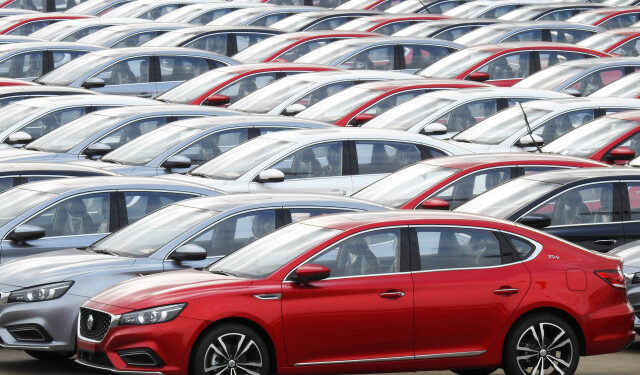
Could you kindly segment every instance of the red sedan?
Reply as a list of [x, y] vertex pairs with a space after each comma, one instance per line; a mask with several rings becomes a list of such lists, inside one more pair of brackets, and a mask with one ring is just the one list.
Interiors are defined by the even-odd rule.
[[436, 158], [417, 163], [392, 174], [368, 186], [354, 194], [353, 197], [379, 203], [390, 207], [402, 209], [437, 209], [452, 210], [466, 202], [506, 181], [533, 173], [570, 168], [605, 167], [607, 164], [587, 159], [549, 154], [525, 153], [494, 153], [490, 154], [477, 154]]
[[640, 54], [640, 50], [638, 49], [640, 41], [640, 28], [636, 27], [613, 29], [595, 34], [577, 43], [580, 46], [608, 53], [615, 56], [637, 56]]
[[603, 52], [568, 44], [549, 42], [515, 42], [473, 46], [447, 56], [415, 74], [430, 78], [464, 79], [476, 81], [485, 81], [494, 85], [506, 87], [511, 86], [532, 74], [553, 65], [570, 60], [599, 57], [612, 57], [608, 54]]
[[415, 79], [411, 80], [401, 80], [370, 82], [354, 86], [321, 101], [296, 115], [298, 117], [332, 123], [341, 126], [359, 126], [396, 106], [425, 93], [437, 90], [479, 87], [490, 87], [491, 85], [478, 82], [455, 80]]
[[85, 15], [64, 13], [37, 13], [35, 14], [25, 14], [5, 17], [0, 20], [0, 34], [19, 35], [26, 36], [44, 27], [57, 22], [65, 20], [88, 18], [92, 16]]
[[567, 21], [572, 22], [594, 25], [606, 29], [625, 28], [639, 21], [640, 21], [640, 7], [617, 7], [607, 7], [590, 10], [580, 13], [568, 19]]
[[483, 216], [447, 212], [402, 210], [385, 212], [327, 215], [292, 224], [261, 238], [205, 269], [170, 272], [129, 280], [92, 298], [80, 309], [77, 361], [90, 366], [118, 371], [151, 371], [168, 375], [205, 374], [324, 374], [409, 371], [443, 369], [487, 374], [501, 366], [507, 375], [554, 373], [573, 375], [580, 356], [617, 352], [634, 340], [634, 311], [627, 298], [620, 258], [596, 254], [533, 229]]
[[390, 14], [388, 15], [372, 16], [359, 18], [348, 22], [336, 28], [336, 30], [341, 30], [345, 31], [349, 30], [354, 31], [360, 31], [373, 32], [386, 35], [391, 35], [409, 26], [419, 22], [424, 22], [445, 19], [451, 18], [449, 17], [441, 15], [419, 14], [409, 14], [405, 15], [397, 14]]
[[166, 102], [199, 105], [210, 105], [223, 106], [234, 102], [259, 89], [278, 79], [295, 74], [321, 71], [338, 70], [338, 68], [329, 66], [299, 63], [260, 63], [229, 66], [215, 69], [196, 77], [181, 84], [159, 96], [155, 99]]

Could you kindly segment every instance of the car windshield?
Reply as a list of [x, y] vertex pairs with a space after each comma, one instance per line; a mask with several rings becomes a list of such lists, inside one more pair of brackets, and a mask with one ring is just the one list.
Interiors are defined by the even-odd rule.
[[640, 78], [640, 73], [635, 73], [621, 78], [605, 86], [589, 95], [591, 97], [612, 97], [637, 98], [640, 94], [640, 86], [638, 82]]
[[232, 25], [230, 26], [239, 25], [244, 25], [248, 22], [259, 16], [259, 14], [266, 11], [262, 9], [248, 8], [234, 11], [227, 14], [216, 19], [207, 25]]
[[145, 165], [166, 151], [201, 132], [201, 130], [172, 124], [167, 124], [127, 143], [106, 155], [101, 159], [106, 162], [114, 162], [122, 164], [140, 166]]
[[356, 31], [367, 31], [371, 29], [381, 22], [374, 20], [369, 20], [368, 17], [361, 17], [363, 18], [358, 18], [338, 26], [335, 30]]
[[197, 35], [197, 33], [180, 30], [175, 30], [163, 34], [157, 37], [150, 40], [142, 45], [146, 47], [151, 46], [169, 47], [174, 46], [180, 46], [184, 43], [192, 38]]
[[404, 204], [408, 202], [437, 183], [458, 172], [459, 169], [448, 168], [422, 163], [418, 163], [403, 169], [384, 178], [368, 186], [354, 194], [353, 197], [383, 204], [390, 207], [399, 208]]
[[[431, 36], [435, 33], [444, 28], [441, 24], [432, 25], [431, 22], [420, 22], [402, 29], [391, 35], [394, 36], [408, 36], [427, 37]], [[401, 5], [407, 3], [408, 1], [398, 4]]]
[[105, 45], [105, 43], [111, 41], [115, 39], [116, 40], [128, 33], [127, 31], [123, 31], [121, 27], [116, 26], [114, 27], [108, 27], [97, 31], [82, 38], [77, 41], [79, 43], [85, 43], [99, 45]]
[[[73, 25], [74, 21], [64, 21], [62, 22], [58, 22], [45, 27], [29, 35], [31, 37], [47, 40], [52, 40], [59, 35], [70, 31], [69, 22]], [[72, 31], [75, 28], [71, 28]]]
[[[453, 140], [461, 142], [496, 145], [501, 143], [508, 138], [527, 126], [520, 106], [517, 105], [500, 112], [476, 124], [454, 136]], [[523, 106], [528, 122], [532, 125], [536, 120], [554, 111], [543, 109]]]
[[109, 17], [126, 17], [124, 18], [134, 17], [142, 12], [146, 10], [150, 7], [148, 2], [141, 2], [133, 1], [135, 2], [128, 3], [112, 10], [105, 14]]
[[[22, 214], [45, 201], [56, 196], [56, 194], [26, 189], [22, 187], [18, 187], [5, 191], [0, 194], [0, 227], [5, 225]], [[15, 203], [19, 201], [19, 205]]]
[[231, 109], [236, 109], [251, 113], [266, 113], [293, 96], [297, 96], [305, 92], [317, 82], [302, 80], [292, 77], [279, 80], [260, 89], [241, 99], [229, 107]]
[[285, 37], [276, 36], [272, 36], [246, 48], [232, 57], [235, 59], [247, 63], [252, 63], [263, 62], [270, 57], [284, 48], [295, 42], [295, 41]]
[[183, 103], [187, 104], [197, 99], [211, 89], [222, 84], [238, 75], [236, 73], [213, 70], [189, 80], [167, 91], [155, 99], [172, 103]]
[[535, 89], [552, 90], [557, 88], [562, 83], [576, 76], [588, 68], [589, 67], [584, 67], [568, 65], [564, 65], [556, 65], [542, 70], [528, 77], [514, 85], [514, 87], [530, 88]]
[[212, 179], [231, 180], [236, 180], [254, 167], [291, 146], [292, 142], [284, 141], [263, 136], [242, 144], [215, 158], [195, 169], [190, 173], [194, 175], [203, 175]]
[[261, 279], [267, 277], [315, 246], [339, 234], [340, 230], [309, 225], [302, 223], [296, 223], [285, 227], [255, 241], [215, 263], [206, 269], [211, 272], [228, 273], [238, 277], [254, 279]]
[[141, 258], [150, 256], [159, 249], [183, 233], [220, 213], [213, 210], [207, 210], [175, 204], [163, 208], [152, 214], [144, 217], [116, 232], [95, 243], [90, 249], [112, 252], [124, 257]]
[[471, 16], [476, 16], [484, 10], [488, 8], [486, 4], [475, 4], [472, 2], [470, 3], [463, 4], [452, 9], [446, 12], [445, 11], [445, 15], [452, 17], [463, 18], [468, 18]]
[[331, 43], [316, 49], [306, 54], [295, 60], [295, 62], [306, 63], [312, 63], [330, 65], [342, 57], [349, 54], [360, 47], [358, 46], [339, 41], [337, 42]]
[[429, 117], [443, 108], [456, 102], [456, 100], [436, 97], [425, 94], [401, 104], [373, 119], [366, 123], [363, 127], [403, 130], [408, 130], [414, 126], [424, 121]]
[[559, 186], [558, 184], [533, 180], [523, 177], [518, 179], [512, 180], [496, 187], [459, 206], [456, 211], [488, 215], [497, 218], [507, 219], [511, 214], [520, 209], [526, 204], [550, 192]]
[[8, 105], [2, 108], [2, 112], [3, 116], [0, 119], [0, 131], [4, 131], [8, 129], [19, 122], [43, 111], [42, 107], [37, 107], [20, 104], [20, 102]]
[[320, 16], [309, 15], [304, 13], [295, 14], [285, 18], [275, 23], [273, 23], [270, 27], [277, 29], [284, 30], [291, 32], [292, 31], [299, 30], [316, 19], [320, 18]]
[[589, 25], [593, 24], [604, 17], [603, 13], [586, 11], [578, 14], [566, 20], [569, 22], [579, 23]]
[[106, 116], [94, 113], [95, 114], [89, 114], [66, 124], [58, 128], [28, 144], [25, 148], [31, 150], [62, 153], [70, 150], [91, 136], [107, 128], [120, 121], [122, 118], [116, 117]]
[[503, 26], [495, 27], [497, 26], [490, 26], [481, 27], [466, 34], [455, 40], [454, 42], [469, 46], [474, 45], [491, 43], [497, 37], [506, 33], [513, 29], [513, 27]]
[[488, 58], [493, 54], [490, 52], [473, 49], [464, 49], [447, 56], [437, 61], [431, 65], [420, 71], [416, 74], [426, 77], [455, 78], [466, 70]]
[[35, 80], [36, 82], [48, 85], [55, 85], [66, 86], [110, 61], [111, 57], [98, 54], [89, 53], [79, 57], [67, 63]]
[[542, 148], [542, 152], [547, 152], [573, 156], [588, 157], [592, 155], [596, 152], [622, 135], [640, 126], [640, 122], [604, 117], [586, 124], [560, 137]]
[[337, 95], [330, 96], [313, 105], [307, 109], [299, 113], [296, 117], [317, 120], [332, 123], [342, 118], [353, 110], [384, 93], [383, 91], [351, 87], [341, 92]]
[[596, 50], [603, 51], [607, 48], [628, 37], [627, 35], [615, 33], [607, 32], [601, 32], [593, 35], [577, 43], [577, 45], [588, 48]]
[[416, 13], [429, 2], [423, 2], [423, 0], [405, 0], [390, 8], [385, 12], [397, 14], [412, 13]]

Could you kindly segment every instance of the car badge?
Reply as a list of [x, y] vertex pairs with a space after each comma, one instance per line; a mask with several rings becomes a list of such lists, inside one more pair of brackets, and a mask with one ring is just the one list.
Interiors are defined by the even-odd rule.
[[90, 314], [87, 320], [87, 328], [90, 332], [93, 328], [94, 324], [94, 317], [91, 315]]

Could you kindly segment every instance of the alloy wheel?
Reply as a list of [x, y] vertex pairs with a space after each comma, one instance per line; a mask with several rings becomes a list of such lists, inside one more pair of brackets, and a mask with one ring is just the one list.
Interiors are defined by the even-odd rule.
[[218, 336], [209, 346], [204, 357], [204, 372], [209, 375], [261, 375], [263, 366], [262, 354], [257, 344], [245, 335], [240, 333], [229, 333]]
[[567, 332], [556, 324], [545, 322], [540, 322], [527, 328], [522, 334], [518, 340], [516, 350], [516, 359], [519, 367], [523, 374], [532, 375], [564, 375], [571, 368], [574, 348], [571, 340]]

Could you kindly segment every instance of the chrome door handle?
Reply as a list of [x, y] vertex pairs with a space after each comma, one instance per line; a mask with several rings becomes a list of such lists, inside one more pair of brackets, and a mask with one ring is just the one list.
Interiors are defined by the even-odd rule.
[[494, 290], [494, 294], [499, 295], [507, 296], [517, 294], [519, 291], [519, 289], [515, 288], [503, 287], [505, 288], [502, 288]]
[[617, 242], [617, 240], [613, 239], [598, 239], [600, 240], [595, 240], [594, 243], [598, 245], [615, 245]]
[[378, 295], [383, 298], [390, 298], [392, 299], [396, 298], [400, 298], [404, 296], [405, 294], [404, 292], [400, 291], [390, 291], [386, 292], [383, 292]]

